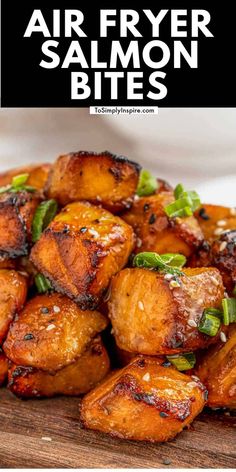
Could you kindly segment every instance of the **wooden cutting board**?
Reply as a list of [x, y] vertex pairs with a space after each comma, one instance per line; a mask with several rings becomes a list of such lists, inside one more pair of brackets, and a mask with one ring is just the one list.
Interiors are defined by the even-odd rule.
[[[60, 397], [48, 400], [31, 400], [23, 401], [16, 398], [4, 389], [0, 389], [0, 466], [8, 468], [83, 468], [119, 468], [149, 468], [153, 467], [162, 468], [232, 468], [236, 467], [236, 416], [227, 416], [222, 413], [203, 412], [196, 420], [190, 430], [185, 431], [169, 443], [161, 444], [138, 443], [115, 439], [105, 435], [82, 429], [79, 420], [79, 398], [72, 398]], [[50, 438], [51, 442], [42, 438]]]

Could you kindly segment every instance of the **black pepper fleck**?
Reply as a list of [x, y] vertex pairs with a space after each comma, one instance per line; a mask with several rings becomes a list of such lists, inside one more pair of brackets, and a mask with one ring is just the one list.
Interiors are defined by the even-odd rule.
[[199, 215], [202, 219], [207, 221], [208, 219], [209, 221], [210, 217], [206, 212], [205, 208], [201, 208], [199, 211]]
[[147, 212], [149, 210], [150, 206], [147, 202], [146, 204], [144, 204], [143, 208], [144, 212]]
[[170, 367], [171, 365], [172, 364], [168, 361], [164, 361], [161, 365], [164, 367]]
[[34, 335], [32, 334], [27, 334], [24, 336], [24, 340], [30, 340], [34, 339]]
[[151, 214], [151, 215], [149, 219], [149, 224], [151, 224], [155, 223], [156, 219], [156, 215], [155, 214]]
[[48, 314], [49, 313], [49, 309], [46, 307], [42, 307], [40, 310], [42, 314]]
[[159, 413], [160, 417], [165, 418], [169, 416], [168, 414], [162, 411]]
[[87, 230], [87, 228], [86, 227], [82, 227], [80, 230], [81, 233], [85, 233]]

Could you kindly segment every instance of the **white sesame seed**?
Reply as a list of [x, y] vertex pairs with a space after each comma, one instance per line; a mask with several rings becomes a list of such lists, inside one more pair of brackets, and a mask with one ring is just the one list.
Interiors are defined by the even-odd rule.
[[142, 246], [142, 240], [139, 238], [137, 238], [136, 244], [136, 248], [137, 246], [138, 248]]
[[229, 411], [225, 411], [227, 412], [224, 412], [224, 416], [231, 416], [231, 415]]
[[222, 219], [223, 220], [218, 220], [217, 222], [217, 226], [222, 227], [226, 226], [227, 222], [226, 221]]
[[189, 382], [188, 381], [187, 386], [193, 388], [198, 387], [198, 384], [194, 381], [193, 382]]
[[216, 230], [215, 228], [214, 235], [219, 235], [223, 233], [225, 231], [221, 228], [217, 228]]
[[232, 208], [230, 209], [230, 213], [233, 217], [234, 216], [236, 215], [236, 208]]
[[224, 241], [220, 244], [219, 249], [219, 251], [221, 252], [227, 247], [227, 243], [228, 242]]
[[138, 308], [142, 311], [144, 311], [144, 306], [142, 301], [138, 301]]
[[220, 337], [221, 341], [225, 343], [226, 341], [227, 343], [227, 339], [226, 336], [224, 332], [220, 332]]
[[164, 279], [167, 280], [171, 280], [173, 277], [173, 275], [168, 273], [164, 275]]
[[219, 281], [214, 277], [212, 277], [211, 280], [214, 285], [217, 286], [219, 285]]
[[170, 285], [171, 288], [176, 288], [180, 287], [180, 286], [179, 282], [175, 280], [171, 280], [169, 285]]
[[142, 378], [143, 380], [148, 382], [149, 380], [150, 382], [150, 373], [147, 372]]
[[190, 327], [197, 327], [197, 324], [194, 320], [190, 319], [191, 320], [187, 320], [189, 321], [187, 322]]
[[55, 305], [54, 304], [53, 309], [54, 313], [59, 313], [60, 311], [60, 307], [59, 307]]
[[91, 235], [95, 237], [99, 237], [99, 233], [95, 230], [93, 229], [89, 229], [89, 231], [88, 231]]
[[137, 195], [134, 196], [134, 201], [139, 201], [140, 197]]
[[51, 442], [52, 440], [52, 438], [50, 437], [43, 437], [41, 438], [44, 442], [45, 441]]
[[192, 375], [191, 378], [197, 382], [200, 381], [199, 377], [195, 375]]
[[55, 328], [56, 326], [53, 324], [51, 324], [47, 326], [46, 331], [49, 331]]

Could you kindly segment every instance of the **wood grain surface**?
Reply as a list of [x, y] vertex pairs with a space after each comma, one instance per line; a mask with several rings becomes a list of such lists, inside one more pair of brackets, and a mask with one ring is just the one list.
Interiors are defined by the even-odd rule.
[[[106, 435], [82, 429], [79, 420], [79, 398], [72, 398], [60, 397], [48, 400], [31, 400], [23, 401], [16, 398], [4, 389], [0, 389], [0, 467], [23, 468], [54, 468], [58, 467], [67, 468], [117, 468], [121, 467], [126, 468], [187, 468], [232, 468], [236, 467], [236, 417], [214, 412], [204, 412], [194, 423], [190, 430], [185, 431], [169, 443], [161, 444], [138, 443], [133, 441], [129, 442], [112, 438]], [[47, 442], [44, 437], [52, 439]]]

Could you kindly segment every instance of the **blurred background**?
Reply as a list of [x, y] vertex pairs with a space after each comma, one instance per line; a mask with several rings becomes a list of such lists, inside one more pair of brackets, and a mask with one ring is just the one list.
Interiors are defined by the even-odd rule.
[[236, 108], [229, 109], [213, 109], [201, 108], [175, 109], [167, 108], [159, 110], [159, 115], [125, 116], [127, 115], [113, 116], [89, 115], [89, 109], [0, 109], [0, 170], [33, 162], [49, 162], [54, 160], [58, 155], [72, 151], [85, 150], [101, 151], [106, 150], [129, 157], [154, 172], [157, 176], [165, 179], [174, 184], [180, 182], [184, 183], [187, 187], [198, 190], [204, 202], [236, 206]]

